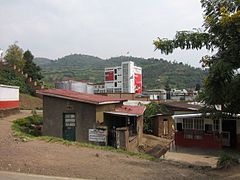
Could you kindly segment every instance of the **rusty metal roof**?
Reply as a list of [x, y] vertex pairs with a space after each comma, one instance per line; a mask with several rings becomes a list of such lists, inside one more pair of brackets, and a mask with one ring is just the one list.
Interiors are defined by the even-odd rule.
[[135, 116], [139, 116], [143, 115], [146, 108], [145, 106], [129, 106], [123, 105], [123, 106], [115, 108], [115, 110], [113, 111], [107, 112], [105, 113], [114, 114], [122, 115]]
[[46, 90], [39, 90], [38, 89], [37, 94], [40, 94], [44, 96], [49, 96], [54, 97], [71, 100], [76, 101], [93, 104], [99, 105], [106, 104], [121, 103], [119, 102], [128, 101], [125, 99], [119, 98], [115, 98], [106, 96], [91, 94], [77, 92], [63, 89], [48, 89]]

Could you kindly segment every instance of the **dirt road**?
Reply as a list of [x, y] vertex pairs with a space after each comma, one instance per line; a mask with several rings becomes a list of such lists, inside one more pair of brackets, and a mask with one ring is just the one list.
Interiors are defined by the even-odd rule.
[[161, 161], [155, 162], [112, 152], [72, 146], [68, 146], [60, 144], [41, 141], [36, 140], [28, 142], [20, 142], [12, 136], [11, 128], [10, 127], [13, 120], [30, 115], [30, 112], [25, 111], [17, 115], [13, 115], [9, 117], [0, 120], [0, 170], [9, 171], [21, 172], [35, 174], [82, 178], [97, 179], [205, 179], [212, 179], [216, 176], [208, 176], [210, 175], [190, 168], [173, 165], [166, 161]]

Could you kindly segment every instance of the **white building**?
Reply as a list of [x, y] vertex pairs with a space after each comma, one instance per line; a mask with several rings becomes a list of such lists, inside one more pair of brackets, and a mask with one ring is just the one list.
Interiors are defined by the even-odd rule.
[[5, 85], [0, 84], [0, 110], [7, 109], [18, 109], [19, 107], [19, 87], [15, 86], [11, 86]]
[[118, 92], [125, 93], [133, 93], [142, 94], [142, 68], [134, 65], [134, 62], [130, 61], [128, 62], [122, 62], [121, 66], [105, 68], [105, 92], [108, 93], [120, 93]]
[[67, 81], [63, 81], [55, 83], [55, 88], [61, 89], [72, 90], [72, 91], [85, 93], [92, 94], [94, 93], [94, 85], [90, 84], [86, 82], [82, 82], [78, 81], [69, 80]]

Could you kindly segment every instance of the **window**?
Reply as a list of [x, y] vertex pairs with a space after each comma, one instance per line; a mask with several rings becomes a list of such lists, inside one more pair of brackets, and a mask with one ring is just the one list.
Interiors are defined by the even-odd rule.
[[204, 120], [201, 118], [194, 118], [194, 129], [197, 130], [204, 130]]
[[117, 75], [115, 75], [115, 80], [117, 80]]
[[183, 119], [183, 129], [184, 129], [193, 130], [191, 129], [200, 130], [204, 130], [204, 120], [201, 118], [196, 118], [192, 119]]
[[183, 129], [193, 129], [193, 119], [183, 119]]
[[115, 81], [114, 86], [117, 87], [117, 82], [116, 83]]
[[213, 130], [215, 131], [219, 131], [219, 120], [213, 120]]
[[117, 69], [114, 69], [114, 73], [117, 74]]
[[176, 124], [177, 130], [178, 131], [182, 131], [182, 123], [178, 123]]
[[212, 124], [205, 124], [205, 133], [212, 133], [213, 129]]

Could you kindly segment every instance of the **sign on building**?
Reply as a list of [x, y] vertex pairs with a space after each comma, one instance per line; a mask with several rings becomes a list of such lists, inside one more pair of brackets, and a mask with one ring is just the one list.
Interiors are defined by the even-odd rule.
[[89, 141], [96, 142], [105, 142], [106, 144], [107, 140], [107, 130], [102, 128], [100, 129], [89, 129]]

